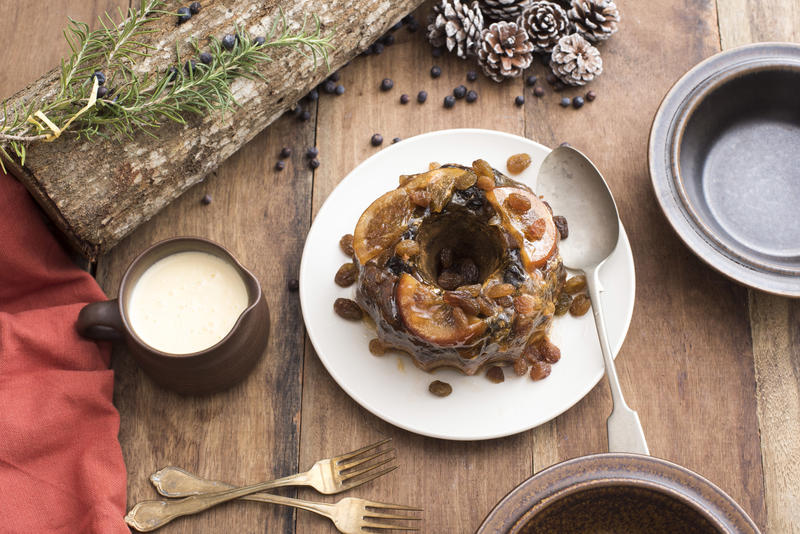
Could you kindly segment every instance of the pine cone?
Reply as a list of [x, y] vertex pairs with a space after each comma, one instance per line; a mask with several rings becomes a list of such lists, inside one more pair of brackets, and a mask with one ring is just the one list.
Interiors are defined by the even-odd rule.
[[443, 0], [433, 6], [434, 13], [429, 19], [428, 38], [432, 45], [436, 47], [446, 46], [449, 51], [455, 51], [459, 57], [464, 58], [475, 53], [475, 49], [483, 28], [483, 16], [480, 10], [477, 0], [473, 1], [469, 6], [459, 0]]
[[620, 18], [618, 9], [613, 0], [572, 0], [571, 8], [568, 12], [569, 19], [574, 23], [577, 32], [584, 36], [588, 41], [596, 43], [607, 39], [617, 31]]
[[555, 3], [548, 1], [536, 1], [524, 11], [517, 21], [518, 26], [526, 30], [536, 52], [551, 52], [558, 40], [569, 32], [571, 24], [565, 10]]
[[533, 3], [533, 0], [480, 0], [480, 7], [485, 17], [495, 21], [502, 21], [511, 22], [515, 21], [523, 11]]
[[500, 82], [509, 77], [516, 77], [521, 75], [523, 70], [530, 66], [533, 58], [533, 44], [529, 41], [527, 33], [513, 22], [497, 22], [490, 25], [488, 29], [484, 29], [481, 35], [481, 40], [477, 47], [478, 60], [487, 76], [496, 82]]
[[602, 61], [598, 49], [590, 44], [584, 37], [576, 33], [561, 38], [552, 51], [550, 65], [553, 72], [561, 81], [568, 85], [581, 86], [591, 81], [602, 73]]

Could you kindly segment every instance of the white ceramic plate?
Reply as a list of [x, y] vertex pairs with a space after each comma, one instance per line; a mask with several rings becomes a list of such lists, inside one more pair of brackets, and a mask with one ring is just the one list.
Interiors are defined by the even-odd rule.
[[[348, 260], [337, 245], [341, 236], [352, 232], [361, 213], [375, 198], [398, 185], [398, 175], [427, 171], [429, 162], [470, 164], [479, 157], [506, 173], [505, 162], [510, 155], [525, 152], [531, 155], [532, 164], [524, 173], [515, 177], [534, 188], [539, 165], [550, 150], [544, 146], [518, 136], [490, 130], [456, 129], [423, 134], [387, 147], [366, 160], [345, 177], [328, 198], [315, 218], [306, 241], [300, 269], [300, 299], [308, 335], [320, 359], [335, 381], [360, 405], [391, 424], [422, 435], [453, 440], [477, 440], [501, 437], [521, 432], [551, 420], [578, 402], [598, 383], [605, 372], [592, 314], [577, 318], [568, 315], [555, 319], [550, 338], [561, 349], [562, 357], [548, 378], [534, 383], [529, 377], [517, 377], [507, 368], [505, 382], [496, 385], [482, 375], [466, 376], [455, 370], [443, 369], [430, 373], [418, 370], [407, 356], [395, 352], [378, 358], [369, 352], [368, 343], [376, 334], [364, 323], [344, 320], [333, 312], [333, 302], [338, 297], [354, 298], [355, 287], [341, 288], [332, 281], [340, 265]], [[623, 228], [617, 248], [601, 270], [601, 282], [605, 290], [602, 299], [610, 343], [615, 355], [622, 345], [633, 312], [635, 285], [633, 260], [629, 241]], [[453, 385], [453, 394], [439, 399], [428, 392], [428, 384], [437, 378]], [[569, 220], [570, 233], [580, 232], [580, 221]]]

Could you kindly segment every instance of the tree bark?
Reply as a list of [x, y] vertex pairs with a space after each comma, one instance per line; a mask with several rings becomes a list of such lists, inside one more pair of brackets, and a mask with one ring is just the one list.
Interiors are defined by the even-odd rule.
[[[77, 250], [90, 259], [109, 250], [125, 236], [211, 172], [326, 77], [328, 72], [321, 63], [315, 69], [311, 58], [293, 50], [282, 48], [269, 51], [272, 60], [259, 68], [266, 81], [234, 80], [232, 89], [239, 106], [230, 112], [187, 117], [187, 124], [166, 123], [155, 131], [158, 139], [139, 133], [132, 140], [94, 139], [88, 142], [66, 134], [53, 143], [38, 142], [30, 145], [24, 167], [11, 163], [10, 170], [24, 184]], [[162, 72], [175, 63], [175, 43], [188, 54], [190, 38], [197, 37], [202, 47], [210, 34], [221, 38], [239, 24], [252, 36], [264, 35], [281, 8], [292, 28], [297, 29], [305, 16], [315, 14], [320, 17], [325, 33], [334, 32], [330, 57], [331, 71], [336, 70], [365, 49], [403, 16], [421, 4], [422, 0], [337, 0], [326, 2], [311, 0], [206, 0], [200, 13], [184, 24], [176, 26], [174, 17], [165, 16], [151, 23], [157, 31], [146, 36], [145, 41], [157, 48], [136, 66], [143, 71]], [[59, 69], [55, 68], [11, 98], [12, 102], [44, 98], [54, 95], [59, 83]], [[178, 8], [170, 2], [167, 9]]]

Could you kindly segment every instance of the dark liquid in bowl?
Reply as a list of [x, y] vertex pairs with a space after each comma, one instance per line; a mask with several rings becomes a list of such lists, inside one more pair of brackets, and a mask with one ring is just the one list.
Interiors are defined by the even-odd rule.
[[617, 486], [596, 488], [580, 492], [554, 502], [526, 524], [521, 533], [526, 534], [720, 534], [718, 530], [693, 508], [653, 490], [631, 487]]

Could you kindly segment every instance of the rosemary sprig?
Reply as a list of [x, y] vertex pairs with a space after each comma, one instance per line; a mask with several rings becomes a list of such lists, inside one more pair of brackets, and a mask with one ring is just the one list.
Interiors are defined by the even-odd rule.
[[[0, 168], [4, 158], [11, 160], [13, 154], [24, 164], [27, 145], [32, 142], [54, 140], [66, 126], [72, 134], [89, 139], [97, 135], [105, 137], [132, 137], [138, 130], [154, 136], [154, 130], [166, 122], [185, 123], [187, 114], [205, 114], [212, 111], [224, 112], [237, 104], [231, 89], [232, 81], [240, 77], [252, 79], [264, 77], [258, 72], [258, 65], [270, 59], [268, 51], [273, 48], [289, 47], [307, 56], [309, 49], [315, 66], [320, 58], [327, 66], [331, 35], [323, 35], [319, 18], [313, 17], [313, 27], [309, 30], [306, 18], [298, 31], [293, 33], [282, 11], [274, 21], [262, 45], [251, 39], [242, 28], [236, 28], [236, 44], [232, 50], [226, 50], [218, 39], [212, 36], [208, 48], [212, 60], [208, 65], [190, 60], [185, 63], [176, 44], [176, 66], [164, 73], [137, 74], [135, 68], [137, 59], [149, 56], [152, 47], [141, 41], [140, 37], [153, 31], [145, 26], [158, 16], [175, 14], [162, 10], [164, 0], [141, 0], [139, 9], [128, 9], [127, 18], [117, 25], [107, 13], [98, 30], [90, 31], [87, 24], [71, 20], [64, 34], [73, 54], [62, 62], [59, 93], [50, 101], [22, 103], [11, 106], [4, 100], [0, 120]], [[86, 110], [97, 87], [92, 85], [91, 72], [101, 69], [107, 76], [106, 87], [114, 88]], [[196, 40], [191, 43], [194, 56], [199, 56], [201, 51]]]

